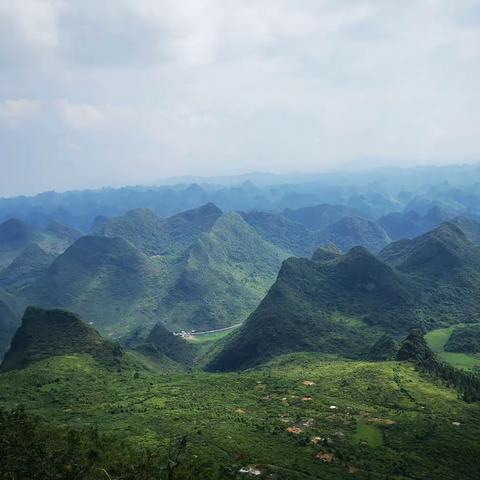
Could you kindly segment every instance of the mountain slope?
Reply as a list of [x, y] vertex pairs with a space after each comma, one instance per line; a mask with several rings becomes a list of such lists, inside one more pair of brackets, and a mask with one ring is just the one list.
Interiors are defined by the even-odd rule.
[[245, 221], [254, 228], [263, 239], [296, 256], [310, 256], [313, 252], [323, 241], [323, 235], [309, 230], [303, 225], [278, 214], [267, 212], [251, 211], [249, 212], [240, 212], [240, 214]]
[[179, 253], [190, 245], [201, 233], [209, 230], [222, 213], [214, 204], [208, 204], [201, 207], [178, 214], [166, 219], [162, 219], [149, 209], [138, 209], [130, 211], [121, 217], [109, 219], [95, 227], [94, 234], [107, 237], [119, 237], [127, 240], [144, 253], [148, 255], [162, 255]]
[[179, 266], [178, 276], [158, 310], [159, 319], [171, 327], [201, 329], [218, 328], [241, 322], [258, 304], [274, 281], [282, 260], [286, 257], [284, 253], [265, 241], [237, 213], [229, 213], [221, 216], [208, 233], [203, 233], [185, 254]]
[[323, 232], [324, 241], [333, 243], [341, 250], [346, 251], [355, 246], [362, 246], [373, 253], [377, 253], [385, 247], [391, 241], [384, 229], [374, 222], [360, 217], [344, 216], [343, 218], [327, 227]]
[[13, 338], [10, 349], [5, 356], [0, 368], [2, 372], [23, 368], [36, 361], [55, 356], [78, 353], [88, 353], [100, 360], [110, 362], [118, 360], [122, 353], [118, 346], [103, 339], [96, 330], [82, 322], [79, 317], [69, 312], [61, 310], [45, 310], [33, 307], [29, 307], [24, 314], [21, 325]]
[[73, 311], [90, 320], [105, 333], [111, 332], [118, 333], [125, 332], [139, 325], [153, 325], [155, 322], [153, 310], [158, 292], [162, 285], [161, 275], [163, 271], [161, 266], [140, 252], [128, 242], [120, 238], [85, 236], [78, 240], [52, 263], [46, 274], [25, 291], [24, 295], [27, 303], [34, 304], [49, 308], [58, 307]]
[[446, 222], [434, 230], [412, 240], [403, 240], [390, 244], [379, 254], [379, 258], [408, 276], [419, 295], [419, 302], [425, 327], [429, 328], [442, 323], [447, 324], [480, 321], [480, 248], [471, 243], [461, 229], [451, 222]]
[[8, 349], [11, 340], [18, 325], [19, 318], [12, 307], [12, 302], [8, 295], [4, 292], [0, 291], [0, 358], [2, 357], [4, 352]]
[[339, 205], [322, 204], [314, 206], [300, 208], [295, 210], [289, 209], [284, 210], [282, 214], [285, 217], [293, 221], [301, 224], [310, 230], [322, 230], [326, 228], [330, 225], [340, 220], [346, 216], [356, 216], [360, 213], [354, 209], [344, 205]]
[[20, 289], [32, 283], [43, 275], [54, 260], [55, 256], [44, 251], [35, 243], [31, 243], [25, 247], [21, 253], [0, 273], [0, 286], [7, 289]]
[[414, 308], [414, 298], [402, 276], [376, 258], [361, 247], [356, 247], [343, 256], [334, 255], [325, 261], [290, 258], [284, 262], [276, 281], [262, 302], [245, 323], [226, 343], [222, 351], [213, 359], [208, 368], [212, 370], [232, 370], [247, 367], [265, 361], [274, 356], [295, 351], [318, 351], [353, 357], [366, 355], [371, 344], [384, 332], [398, 333], [407, 330], [416, 323]]
[[75, 239], [79, 237], [79, 232], [64, 226], [57, 223], [52, 223], [43, 231], [36, 231], [20, 220], [11, 218], [0, 225], [0, 270], [7, 267], [15, 258], [19, 256], [26, 247], [31, 244], [35, 244], [48, 253], [53, 255], [57, 255], [61, 253], [72, 244]]

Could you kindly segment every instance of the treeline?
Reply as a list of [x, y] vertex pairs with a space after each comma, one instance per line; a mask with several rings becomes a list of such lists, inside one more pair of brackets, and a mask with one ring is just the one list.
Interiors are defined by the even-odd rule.
[[431, 351], [426, 342], [422, 330], [416, 329], [411, 332], [403, 342], [397, 355], [397, 360], [407, 360], [412, 361], [417, 365], [419, 369], [427, 372], [445, 381], [448, 385], [457, 389], [460, 393], [465, 401], [471, 403], [471, 402], [480, 401], [480, 376], [457, 369], [438, 360], [435, 354]]
[[234, 472], [216, 467], [189, 455], [187, 451], [188, 441], [186, 436], [171, 440], [170, 447], [160, 450], [140, 448], [134, 448], [117, 438], [99, 434], [97, 430], [92, 428], [80, 430], [65, 428], [53, 427], [35, 417], [26, 414], [22, 407], [10, 411], [0, 410], [0, 480], [166, 480], [221, 479], [234, 478]]

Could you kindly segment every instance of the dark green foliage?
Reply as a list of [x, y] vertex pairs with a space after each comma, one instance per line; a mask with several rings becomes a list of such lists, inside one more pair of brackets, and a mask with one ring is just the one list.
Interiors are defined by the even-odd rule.
[[388, 335], [383, 335], [373, 344], [368, 353], [367, 357], [369, 360], [380, 361], [394, 360], [397, 356], [399, 348], [399, 344], [392, 336]]
[[480, 352], [480, 325], [471, 325], [473, 326], [456, 327], [453, 331], [445, 345], [444, 350], [449, 352], [478, 353]]
[[[0, 410], [0, 449], [2, 456], [0, 463], [0, 478], [7, 480], [90, 480], [108, 479], [135, 480], [192, 480], [197, 478], [203, 465], [192, 462], [193, 458], [188, 456], [188, 439], [184, 436], [171, 440], [171, 446], [168, 452], [150, 448], [133, 447], [117, 437], [102, 435], [94, 428], [75, 429], [49, 426], [35, 417], [27, 415], [21, 407], [10, 411]], [[209, 478], [220, 479], [215, 472], [209, 471]], [[224, 472], [221, 478], [226, 478]]]
[[0, 371], [6, 371], [24, 368], [33, 362], [54, 356], [78, 353], [88, 353], [100, 360], [109, 364], [117, 364], [123, 354], [119, 346], [103, 339], [96, 330], [86, 324], [77, 316], [70, 312], [59, 310], [46, 310], [35, 307], [29, 307], [24, 314], [21, 325], [13, 337], [10, 347], [0, 367]]

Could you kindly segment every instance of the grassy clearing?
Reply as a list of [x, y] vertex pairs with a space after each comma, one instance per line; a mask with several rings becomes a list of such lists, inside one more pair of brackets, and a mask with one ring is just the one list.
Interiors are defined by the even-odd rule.
[[443, 349], [456, 328], [461, 328], [465, 325], [461, 324], [451, 327], [438, 329], [428, 332], [425, 336], [428, 345], [438, 356], [440, 358], [449, 364], [457, 368], [467, 370], [471, 370], [477, 367], [480, 367], [480, 353], [472, 354], [453, 352], [447, 352]]
[[383, 443], [383, 436], [380, 428], [374, 425], [370, 425], [362, 421], [358, 421], [357, 424], [356, 431], [352, 437], [353, 442], [357, 444], [361, 444], [365, 443], [371, 447], [380, 447]]

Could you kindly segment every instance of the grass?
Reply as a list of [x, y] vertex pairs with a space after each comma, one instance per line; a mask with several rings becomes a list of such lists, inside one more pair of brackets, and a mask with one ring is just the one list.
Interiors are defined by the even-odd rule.
[[[157, 374], [132, 366], [112, 370], [101, 365], [88, 355], [69, 355], [40, 361], [23, 370], [0, 375], [0, 408], [11, 408], [19, 404], [25, 405], [27, 412], [41, 416], [45, 422], [76, 427], [97, 426], [101, 432], [120, 436], [133, 445], [152, 447], [164, 452], [172, 436], [187, 434], [189, 439], [189, 455], [215, 468], [228, 468], [235, 472], [244, 465], [257, 465], [265, 475], [274, 474], [286, 479], [345, 479], [351, 466], [359, 470], [356, 478], [411, 478], [422, 479], [473, 478], [480, 475], [480, 466], [476, 460], [480, 454], [480, 404], [469, 405], [459, 400], [455, 391], [421, 376], [411, 365], [394, 362], [379, 363], [331, 361], [313, 354], [295, 354], [282, 357], [261, 368], [240, 373], [211, 374], [202, 372]], [[335, 460], [327, 464], [315, 457], [322, 452], [332, 453]], [[383, 425], [385, 421], [395, 422], [388, 427]], [[299, 428], [293, 434], [287, 428]]]
[[438, 356], [441, 359], [447, 363], [457, 368], [470, 371], [479, 367], [480, 367], [480, 352], [474, 354], [470, 354], [457, 352], [448, 352], [443, 349], [456, 328], [462, 328], [465, 324], [460, 324], [452, 327], [438, 329], [428, 332], [425, 336], [428, 345]]
[[358, 421], [357, 424], [356, 431], [352, 438], [353, 442], [359, 444], [365, 443], [372, 447], [380, 447], [383, 443], [383, 436], [381, 430], [376, 426], [368, 424], [362, 421]]

